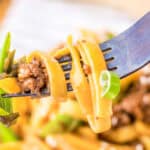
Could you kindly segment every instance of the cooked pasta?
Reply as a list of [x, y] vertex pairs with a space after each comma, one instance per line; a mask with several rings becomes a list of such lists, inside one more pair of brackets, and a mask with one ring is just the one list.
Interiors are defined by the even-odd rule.
[[[121, 92], [114, 102], [102, 96], [102, 88], [99, 82], [99, 78], [102, 71], [106, 69], [106, 65], [101, 52], [97, 44], [100, 40], [98, 35], [91, 31], [85, 30], [82, 33], [82, 37], [74, 44], [71, 36], [67, 37], [67, 42], [60, 47], [55, 49], [53, 52], [45, 53], [38, 51], [32, 52], [25, 60], [18, 61], [20, 66], [19, 70], [19, 76], [11, 77], [0, 80], [0, 88], [4, 90], [8, 93], [21, 92], [19, 91], [35, 93], [34, 92], [40, 93], [44, 91], [48, 92], [52, 95], [38, 99], [31, 100], [31, 97], [15, 98], [13, 100], [13, 104], [14, 112], [19, 112], [20, 116], [12, 126], [10, 127], [16, 136], [16, 140], [5, 143], [2, 140], [0, 131], [0, 150], [6, 150], [10, 149], [19, 150], [33, 149], [42, 150], [121, 150], [150, 150], [150, 112], [149, 114], [150, 106], [150, 84], [148, 81], [150, 78], [150, 73], [141, 71], [121, 81]], [[66, 81], [61, 66], [57, 60], [64, 55], [70, 55], [72, 58], [72, 67], [70, 77], [70, 79]], [[67, 83], [72, 83], [73, 91], [68, 92], [66, 86]], [[23, 76], [22, 72], [25, 67], [28, 74], [28, 76]], [[26, 80], [29, 83], [34, 83], [33, 86], [26, 85]], [[35, 65], [36, 70], [32, 69]], [[40, 76], [43, 80], [39, 80]], [[143, 85], [143, 77], [145, 81]]]

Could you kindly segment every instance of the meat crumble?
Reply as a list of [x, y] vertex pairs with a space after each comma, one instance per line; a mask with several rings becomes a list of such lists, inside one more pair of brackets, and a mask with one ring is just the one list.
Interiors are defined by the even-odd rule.
[[[150, 84], [149, 79], [150, 81], [150, 65], [146, 67], [146, 70], [143, 74], [139, 80], [139, 83], [133, 85], [133, 87], [125, 94], [126, 96], [121, 99], [121, 101], [113, 106], [112, 127], [113, 128], [117, 128], [119, 127], [128, 125], [132, 123], [136, 120], [141, 120], [150, 125], [150, 89], [149, 91]], [[149, 70], [148, 68], [149, 66]]]
[[26, 92], [39, 93], [42, 89], [47, 87], [48, 77], [47, 71], [45, 66], [42, 62], [42, 61], [35, 58], [34, 57], [30, 63], [23, 63], [19, 64], [18, 71], [18, 82], [22, 90], [22, 92]]

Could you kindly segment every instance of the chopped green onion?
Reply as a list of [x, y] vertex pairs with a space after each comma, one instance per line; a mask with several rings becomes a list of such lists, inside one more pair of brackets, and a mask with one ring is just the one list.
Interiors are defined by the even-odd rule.
[[102, 71], [101, 75], [100, 76], [100, 84], [102, 87], [102, 97], [104, 97], [104, 98], [112, 100], [115, 99], [118, 94], [119, 94], [120, 90], [120, 79], [118, 75], [113, 72], [106, 71]]
[[52, 120], [46, 124], [43, 128], [41, 132], [41, 136], [44, 137], [48, 135], [48, 134], [52, 134], [61, 133], [63, 132], [63, 128], [57, 120]]
[[68, 131], [71, 132], [79, 128], [79, 127], [84, 125], [84, 122], [81, 120], [76, 120], [74, 119], [70, 125], [69, 124]]
[[59, 122], [65, 124], [67, 126], [69, 126], [72, 122], [74, 119], [70, 116], [66, 114], [57, 114], [55, 119]]
[[7, 127], [2, 123], [0, 121], [0, 141], [4, 142], [8, 142], [17, 141], [18, 140], [17, 137], [11, 129]]
[[4, 72], [9, 73], [11, 72], [13, 64], [15, 54], [15, 50], [11, 51], [8, 53], [8, 55], [6, 59], [5, 58], [4, 67]]
[[10, 114], [4, 110], [5, 109], [0, 108], [0, 116], [5, 116]]
[[0, 115], [0, 122], [8, 126], [9, 126], [15, 123], [16, 119], [19, 117], [19, 113], [10, 113], [7, 115]]
[[82, 125], [83, 125], [83, 121], [79, 120], [77, 120], [66, 114], [57, 114], [55, 118], [55, 119], [52, 120], [46, 124], [43, 128], [41, 132], [41, 136], [44, 137], [48, 135], [49, 134], [53, 134], [67, 132], [71, 132], [75, 130]]
[[5, 98], [1, 97], [1, 94], [5, 93], [1, 88], [0, 91], [0, 122], [2, 122], [4, 124], [9, 126], [13, 124], [16, 119], [17, 117], [18, 119], [19, 114], [17, 113], [13, 113], [12, 102], [11, 98]]
[[2, 48], [0, 50], [0, 73], [3, 73], [4, 71], [4, 66], [5, 60], [7, 57], [9, 52], [11, 41], [11, 36], [9, 32], [8, 32], [4, 41]]
[[12, 111], [12, 102], [10, 98], [2, 98], [1, 95], [2, 94], [6, 93], [1, 89], [0, 90], [0, 108], [4, 109], [6, 112], [11, 113], [12, 113], [13, 109]]
[[107, 32], [106, 35], [109, 40], [112, 39], [115, 35], [111, 32]]

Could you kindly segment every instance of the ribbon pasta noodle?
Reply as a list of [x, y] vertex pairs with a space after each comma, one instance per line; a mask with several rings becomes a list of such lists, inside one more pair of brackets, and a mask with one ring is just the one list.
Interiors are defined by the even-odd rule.
[[[77, 97], [77, 101], [78, 101], [92, 128], [95, 132], [101, 132], [109, 129], [111, 125], [111, 123], [110, 119], [112, 111], [111, 112], [112, 102], [101, 97], [101, 88], [99, 84], [98, 85], [99, 80], [100, 72], [105, 69], [106, 69], [106, 66], [103, 58], [97, 45], [93, 43], [83, 42], [81, 41], [77, 47], [73, 47], [71, 37], [68, 37], [68, 39], [67, 43], [73, 60], [73, 64], [71, 74], [71, 82], [73, 86], [73, 88], [75, 92], [75, 96]], [[86, 65], [89, 65], [92, 73], [88, 73], [89, 84], [86, 78], [80, 63], [80, 61], [79, 52], [81, 56], [83, 61]]]

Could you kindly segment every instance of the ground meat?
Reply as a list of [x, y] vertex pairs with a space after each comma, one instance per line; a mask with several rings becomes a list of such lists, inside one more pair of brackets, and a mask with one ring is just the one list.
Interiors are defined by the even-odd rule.
[[142, 86], [140, 86], [142, 87], [135, 91], [132, 90], [118, 103], [113, 106], [112, 126], [112, 128], [117, 128], [123, 126], [128, 125], [134, 122], [134, 120], [138, 119], [143, 121], [148, 124], [150, 124], [150, 92], [146, 92], [148, 91], [143, 89], [145, 88]]
[[134, 146], [135, 150], [145, 150], [145, 146], [144, 145], [141, 141], [137, 140], [133, 141], [129, 144], [132, 146]]
[[21, 81], [25, 79], [26, 78], [27, 78], [32, 74], [30, 69], [28, 65], [26, 64], [20, 64], [18, 72], [18, 77], [19, 81]]
[[113, 106], [112, 126], [114, 128], [115, 128], [127, 125], [133, 122], [137, 119], [141, 120], [148, 124], [150, 124], [150, 65], [148, 65], [143, 69], [143, 73], [139, 79], [139, 81], [137, 84], [133, 84], [131, 88], [129, 88], [129, 89], [125, 95], [121, 100], [121, 101]]
[[145, 89], [146, 88], [150, 90], [150, 64], [148, 65], [145, 67], [144, 67], [143, 71], [143, 75], [141, 75], [140, 79], [141, 87], [142, 85]]
[[150, 93], [144, 95], [142, 100], [140, 104], [141, 106], [141, 108], [143, 113], [142, 120], [148, 124], [150, 124]]
[[33, 78], [30, 77], [28, 78], [24, 81], [21, 82], [22, 86], [21, 86], [24, 91], [26, 92], [27, 91], [31, 91], [29, 90], [33, 91], [34, 91], [34, 90], [36, 87], [36, 80]]
[[112, 128], [116, 128], [127, 125], [131, 124], [134, 120], [134, 117], [131, 117], [133, 116], [125, 112], [116, 112], [118, 113], [114, 113], [112, 117]]
[[143, 73], [143, 74], [140, 79], [141, 83], [142, 90], [143, 89], [145, 89], [145, 92], [141, 102], [140, 103], [141, 108], [143, 113], [143, 118], [142, 116], [143, 121], [149, 124], [150, 124], [150, 64], [148, 64], [145, 68], [144, 66]]
[[[134, 121], [136, 117], [137, 118], [138, 117], [139, 119], [142, 118], [142, 113], [140, 107], [140, 102], [142, 99], [143, 93], [137, 92], [139, 93], [133, 92], [135, 93], [130, 94], [124, 98], [123, 98], [121, 102], [113, 106], [113, 110], [112, 123], [112, 127], [114, 127], [114, 128], [123, 126], [128, 125]], [[113, 121], [116, 120], [118, 121]]]
[[31, 93], [36, 92], [40, 92], [41, 89], [46, 87], [48, 79], [48, 77], [46, 69], [44, 65], [40, 60], [33, 58], [33, 60], [29, 63], [21, 63], [18, 68], [18, 79], [19, 85], [20, 85], [23, 92], [33, 92]]

